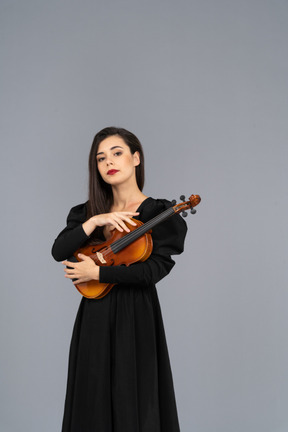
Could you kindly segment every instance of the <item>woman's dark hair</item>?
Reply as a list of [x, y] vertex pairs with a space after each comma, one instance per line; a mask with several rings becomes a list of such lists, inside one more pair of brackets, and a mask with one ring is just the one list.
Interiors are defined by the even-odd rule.
[[[123, 128], [113, 127], [106, 127], [96, 134], [92, 143], [89, 158], [89, 199], [87, 203], [87, 219], [95, 215], [109, 212], [113, 203], [113, 195], [111, 185], [104, 182], [98, 170], [97, 163], [97, 154], [100, 143], [105, 139], [111, 136], [116, 135], [123, 139], [123, 140], [129, 147], [132, 155], [137, 151], [140, 153], [140, 164], [136, 168], [136, 179], [138, 187], [142, 191], [144, 184], [144, 155], [142, 146], [138, 138], [134, 134]], [[102, 237], [103, 227], [99, 227], [93, 232], [93, 237]]]

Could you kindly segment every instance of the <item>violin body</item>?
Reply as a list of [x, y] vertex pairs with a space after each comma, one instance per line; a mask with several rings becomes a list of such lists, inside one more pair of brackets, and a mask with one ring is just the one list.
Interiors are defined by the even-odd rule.
[[[140, 261], [145, 261], [151, 254], [153, 247], [153, 241], [150, 232], [147, 232], [143, 235], [122, 249], [120, 253], [113, 253], [111, 245], [117, 241], [122, 239], [125, 235], [130, 234], [125, 231], [121, 232], [115, 229], [112, 232], [111, 237], [105, 242], [94, 245], [81, 248], [74, 253], [75, 258], [79, 261], [83, 261], [78, 256], [79, 252], [89, 257], [99, 266], [103, 266], [124, 265], [128, 266], [133, 263]], [[90, 281], [77, 284], [74, 285], [80, 293], [87, 298], [102, 298], [110, 291], [115, 284], [105, 283], [101, 283], [96, 280], [90, 280]], [[136, 226], [126, 223], [131, 232], [144, 224], [141, 221], [131, 218], [136, 224]]]

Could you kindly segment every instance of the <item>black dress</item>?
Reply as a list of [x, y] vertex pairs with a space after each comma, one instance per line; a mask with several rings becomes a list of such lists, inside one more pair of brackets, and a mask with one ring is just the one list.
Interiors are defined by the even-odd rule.
[[[170, 256], [174, 254], [180, 254], [183, 250], [187, 226], [181, 216], [174, 215], [152, 229], [153, 251], [146, 262], [133, 264], [129, 266], [100, 267], [100, 282], [117, 283], [108, 294], [101, 299], [89, 299], [82, 297], [74, 326], [70, 349], [67, 387], [62, 432], [180, 432], [172, 376], [161, 312], [155, 284], [170, 272], [175, 263]], [[67, 218], [67, 226], [57, 237], [52, 248], [52, 255], [58, 262], [69, 258], [78, 248], [84, 246], [89, 238], [83, 230], [82, 223], [86, 221], [86, 203], [72, 207]], [[172, 205], [169, 200], [148, 198], [143, 201], [138, 209], [140, 214], [135, 218], [145, 222]]]

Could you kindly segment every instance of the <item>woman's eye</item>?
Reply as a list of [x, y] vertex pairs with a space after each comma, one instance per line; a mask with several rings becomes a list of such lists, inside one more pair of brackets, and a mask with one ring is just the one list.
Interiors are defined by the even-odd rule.
[[[100, 163], [105, 160], [105, 157], [99, 157], [97, 160], [98, 163]], [[121, 156], [123, 152], [121, 151], [117, 151], [119, 152], [116, 152], [112, 155], [117, 156]]]

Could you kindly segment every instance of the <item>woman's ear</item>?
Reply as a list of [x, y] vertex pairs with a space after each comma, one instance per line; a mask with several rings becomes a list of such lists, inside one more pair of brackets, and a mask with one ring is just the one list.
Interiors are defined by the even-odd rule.
[[133, 153], [133, 158], [134, 166], [136, 166], [140, 165], [141, 160], [140, 157], [140, 153], [137, 151], [135, 151], [134, 155]]

